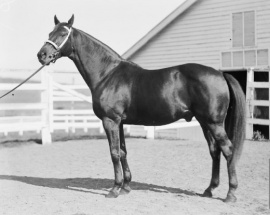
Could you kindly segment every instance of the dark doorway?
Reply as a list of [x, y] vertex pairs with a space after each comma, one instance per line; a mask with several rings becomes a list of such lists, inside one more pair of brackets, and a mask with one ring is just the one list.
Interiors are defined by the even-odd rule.
[[246, 92], [247, 78], [247, 71], [245, 70], [242, 70], [238, 71], [225, 71], [223, 72], [231, 75], [238, 81], [241, 86], [244, 93], [246, 96]]

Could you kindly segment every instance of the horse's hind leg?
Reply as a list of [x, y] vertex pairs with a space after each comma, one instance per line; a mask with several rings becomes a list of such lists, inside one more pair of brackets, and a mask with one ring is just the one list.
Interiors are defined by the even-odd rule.
[[125, 141], [123, 125], [121, 122], [120, 127], [120, 159], [122, 167], [124, 178], [124, 182], [121, 189], [120, 194], [128, 194], [131, 190], [129, 184], [131, 180], [131, 174], [127, 160], [127, 153]]
[[238, 183], [236, 173], [235, 165], [235, 161], [233, 158], [233, 146], [226, 133], [223, 123], [218, 123], [220, 124], [210, 124], [207, 126], [211, 132], [217, 144], [220, 148], [223, 154], [227, 161], [227, 165], [229, 178], [229, 189], [225, 202], [235, 202], [236, 198], [234, 194], [236, 189], [237, 189]]
[[219, 186], [220, 164], [220, 154], [221, 152], [219, 146], [217, 146], [216, 142], [209, 130], [204, 126], [202, 125], [203, 132], [206, 139], [208, 143], [209, 148], [211, 157], [212, 157], [212, 175], [209, 187], [204, 191], [203, 196], [206, 197], [212, 197], [212, 191]]

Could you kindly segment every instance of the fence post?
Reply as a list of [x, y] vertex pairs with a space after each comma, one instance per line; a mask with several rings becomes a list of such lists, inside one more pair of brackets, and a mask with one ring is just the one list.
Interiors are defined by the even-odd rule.
[[23, 118], [21, 117], [19, 121], [20, 126], [19, 135], [22, 136], [23, 134]]
[[254, 108], [252, 104], [251, 103], [252, 100], [254, 100], [254, 90], [252, 86], [250, 84], [254, 82], [254, 72], [253, 68], [249, 68], [248, 70], [247, 68], [247, 81], [246, 98], [246, 109], [247, 115], [246, 132], [246, 138], [248, 139], [252, 139], [253, 135], [253, 124], [248, 121], [248, 119], [252, 119], [253, 117], [253, 108]]
[[146, 131], [146, 138], [149, 139], [154, 139], [155, 137], [155, 127], [154, 126], [150, 126], [148, 127], [144, 127]]
[[54, 130], [53, 121], [53, 100], [54, 102], [53, 97], [53, 78], [51, 73], [54, 71], [50, 70], [49, 70], [47, 75], [48, 77], [48, 99], [49, 103], [48, 101], [49, 108], [48, 106], [49, 114], [49, 124], [50, 132], [51, 134]]
[[103, 123], [100, 119], [100, 123], [99, 132], [100, 134], [104, 134], [105, 131], [104, 130]]
[[51, 89], [50, 77], [47, 70], [45, 69], [41, 71], [41, 84], [45, 86], [45, 90], [42, 92], [41, 97], [41, 101], [45, 106], [44, 110], [43, 108], [42, 111], [42, 128], [41, 132], [42, 138], [42, 144], [51, 144], [52, 142], [51, 134], [50, 131], [51, 131], [50, 126], [51, 122], [50, 118], [51, 102], [51, 97], [50, 95]]
[[[75, 133], [76, 129], [75, 131], [75, 116], [74, 112], [71, 116], [70, 120], [71, 124], [71, 129], [72, 133]], [[71, 101], [71, 110], [74, 110], [74, 101]]]

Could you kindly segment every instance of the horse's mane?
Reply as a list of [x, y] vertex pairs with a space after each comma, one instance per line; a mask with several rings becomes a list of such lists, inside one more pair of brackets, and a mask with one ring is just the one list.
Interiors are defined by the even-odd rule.
[[139, 68], [142, 68], [139, 65], [133, 62], [122, 58], [120, 55], [107, 45], [102, 42], [91, 35], [81, 30], [77, 29], [76, 29], [79, 33], [87, 37], [88, 38], [92, 41], [95, 48], [93, 51], [101, 51], [100, 47], [101, 47], [106, 50], [107, 53], [109, 53], [109, 55], [120, 60], [121, 62], [125, 62], [130, 64]]
[[102, 42], [89, 34], [81, 30], [77, 29], [76, 29], [79, 33], [85, 36], [91, 40], [96, 47], [95, 48], [96, 50], [100, 50], [100, 46], [101, 47], [107, 51], [110, 55], [114, 57], [119, 58], [119, 60], [122, 60], [122, 57], [120, 55], [107, 45]]

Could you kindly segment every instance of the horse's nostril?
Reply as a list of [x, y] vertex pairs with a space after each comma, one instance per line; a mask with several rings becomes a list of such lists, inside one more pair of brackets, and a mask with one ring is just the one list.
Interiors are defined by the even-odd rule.
[[46, 53], [44, 52], [39, 52], [38, 54], [38, 58], [42, 59], [46, 58]]

